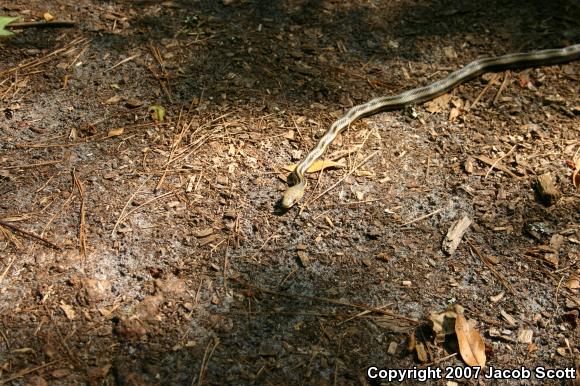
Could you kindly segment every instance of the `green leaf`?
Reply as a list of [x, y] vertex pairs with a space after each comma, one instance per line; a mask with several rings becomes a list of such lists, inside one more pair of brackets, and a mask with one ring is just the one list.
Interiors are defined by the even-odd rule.
[[159, 122], [163, 122], [165, 111], [164, 107], [156, 105], [151, 105], [148, 110], [153, 120]]
[[6, 26], [12, 22], [20, 18], [18, 17], [14, 17], [0, 16], [0, 36], [6, 36], [13, 35], [13, 33], [5, 29]]

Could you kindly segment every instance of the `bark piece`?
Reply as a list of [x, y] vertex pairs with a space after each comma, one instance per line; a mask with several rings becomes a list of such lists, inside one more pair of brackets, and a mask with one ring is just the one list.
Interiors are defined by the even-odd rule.
[[442, 246], [443, 251], [449, 255], [452, 255], [456, 250], [464, 234], [471, 224], [472, 220], [468, 216], [464, 216], [450, 227], [444, 240]]

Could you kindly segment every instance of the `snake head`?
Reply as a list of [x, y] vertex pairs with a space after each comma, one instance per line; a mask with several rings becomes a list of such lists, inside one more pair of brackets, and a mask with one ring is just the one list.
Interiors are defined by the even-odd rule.
[[284, 193], [281, 202], [281, 206], [286, 209], [290, 208], [294, 205], [303, 197], [304, 193], [305, 186], [302, 184], [298, 184], [288, 188]]

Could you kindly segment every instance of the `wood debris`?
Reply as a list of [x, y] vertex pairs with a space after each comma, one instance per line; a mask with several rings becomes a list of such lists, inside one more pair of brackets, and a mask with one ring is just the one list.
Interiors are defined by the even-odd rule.
[[466, 215], [457, 221], [450, 227], [444, 240], [442, 246], [443, 251], [449, 255], [453, 255], [460, 243], [463, 236], [473, 221]]

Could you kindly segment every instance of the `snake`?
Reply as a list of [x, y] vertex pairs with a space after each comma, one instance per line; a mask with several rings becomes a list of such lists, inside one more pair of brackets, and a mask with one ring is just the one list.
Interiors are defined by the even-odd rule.
[[287, 179], [289, 186], [283, 194], [280, 204], [285, 209], [290, 208], [302, 199], [307, 185], [305, 174], [312, 164], [321, 157], [337, 136], [358, 120], [382, 112], [400, 109], [413, 104], [418, 104], [431, 100], [484, 73], [504, 71], [510, 69], [535, 67], [569, 62], [580, 58], [580, 44], [576, 44], [556, 49], [548, 49], [523, 53], [513, 53], [500, 56], [478, 59], [473, 61], [461, 68], [450, 73], [444, 78], [425, 86], [408, 90], [396, 95], [378, 97], [367, 102], [350, 108], [343, 116], [334, 122], [323, 136], [319, 140], [317, 144], [296, 166]]

